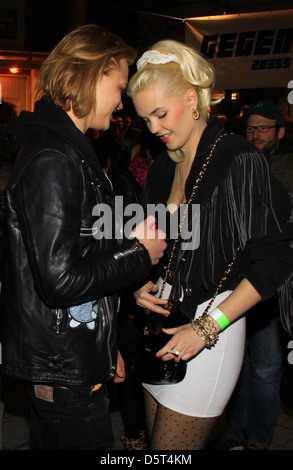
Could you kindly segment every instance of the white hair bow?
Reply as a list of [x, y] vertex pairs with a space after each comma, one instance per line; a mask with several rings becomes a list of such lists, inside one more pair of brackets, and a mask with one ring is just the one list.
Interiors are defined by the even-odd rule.
[[138, 61], [137, 64], [137, 70], [139, 70], [144, 67], [147, 63], [155, 65], [164, 64], [171, 62], [175, 62], [179, 64], [179, 61], [176, 55], [171, 53], [169, 54], [163, 54], [157, 50], [149, 50], [144, 53]]

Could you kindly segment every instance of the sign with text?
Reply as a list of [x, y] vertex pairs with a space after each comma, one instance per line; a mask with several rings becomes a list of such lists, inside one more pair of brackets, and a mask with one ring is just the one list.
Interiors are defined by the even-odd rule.
[[293, 10], [276, 11], [256, 13], [226, 15], [206, 17], [190, 18], [185, 19], [185, 42], [192, 46], [213, 64], [216, 74], [216, 88], [226, 89], [287, 87], [288, 82], [293, 79]]

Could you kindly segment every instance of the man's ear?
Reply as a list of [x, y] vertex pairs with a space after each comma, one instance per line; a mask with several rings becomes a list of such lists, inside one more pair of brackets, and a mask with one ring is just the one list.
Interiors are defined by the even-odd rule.
[[284, 138], [286, 130], [285, 131], [285, 127], [280, 127], [280, 128], [278, 132], [278, 138], [280, 139]]

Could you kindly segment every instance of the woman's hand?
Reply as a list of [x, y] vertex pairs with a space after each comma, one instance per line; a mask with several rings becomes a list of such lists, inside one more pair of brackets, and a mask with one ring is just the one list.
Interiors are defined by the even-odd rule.
[[161, 350], [157, 352], [156, 356], [162, 358], [162, 360], [167, 361], [173, 359], [177, 356], [173, 353], [169, 353], [168, 351], [178, 351], [179, 355], [176, 357], [186, 361], [190, 359], [195, 356], [204, 349], [205, 343], [197, 334], [192, 328], [191, 324], [187, 324], [182, 326], [174, 328], [168, 329], [163, 329], [164, 333], [168, 335], [173, 335], [171, 339], [168, 342]]
[[170, 313], [162, 306], [167, 305], [168, 301], [164, 299], [160, 299], [154, 295], [158, 292], [158, 285], [153, 283], [154, 282], [149, 281], [141, 288], [134, 293], [134, 295], [137, 305], [150, 310], [160, 314], [167, 315]]
[[[197, 355], [205, 347], [205, 343], [198, 335], [192, 327], [190, 323], [176, 328], [162, 330], [168, 335], [173, 335], [166, 345], [161, 350], [157, 352], [157, 357], [161, 357], [164, 361], [174, 359], [174, 354], [167, 352], [171, 350], [179, 352], [179, 359], [188, 360]], [[239, 318], [247, 311], [259, 302], [261, 299], [260, 295], [248, 280], [244, 278], [231, 294], [222, 302], [218, 306], [224, 313], [227, 317], [230, 323], [234, 322]], [[220, 333], [221, 329], [218, 323], [214, 319], [213, 321], [217, 332]]]

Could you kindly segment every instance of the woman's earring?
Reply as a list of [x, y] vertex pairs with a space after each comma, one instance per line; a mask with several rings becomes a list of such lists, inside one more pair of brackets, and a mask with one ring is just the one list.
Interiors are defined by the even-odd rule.
[[194, 120], [198, 120], [200, 116], [200, 114], [198, 110], [196, 109], [195, 108], [192, 112], [192, 116]]

